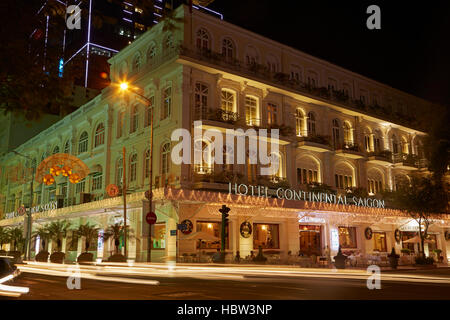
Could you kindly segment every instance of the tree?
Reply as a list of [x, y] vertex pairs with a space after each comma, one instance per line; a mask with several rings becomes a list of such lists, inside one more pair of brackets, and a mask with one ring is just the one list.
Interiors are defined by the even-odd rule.
[[88, 250], [92, 241], [96, 239], [98, 236], [99, 228], [94, 225], [90, 225], [88, 221], [85, 225], [80, 225], [78, 229], [76, 230], [76, 234], [80, 237], [85, 237], [85, 252], [86, 252], [90, 251]]
[[19, 246], [23, 246], [25, 240], [23, 236], [23, 229], [20, 227], [14, 227], [9, 229], [8, 228], [9, 240], [12, 242], [13, 246], [13, 250], [11, 251], [16, 251], [21, 247]]
[[57, 252], [61, 251], [62, 245], [62, 243], [61, 238], [65, 237], [71, 225], [71, 223], [65, 220], [60, 220], [58, 221], [54, 221], [48, 224], [46, 228], [50, 238], [57, 243]]
[[[115, 241], [114, 242], [116, 254], [119, 254], [120, 239], [123, 238], [124, 234], [124, 229], [123, 222], [119, 223], [116, 223], [112, 225], [108, 226], [108, 227], [105, 231], [103, 236], [105, 241], [111, 238]], [[127, 234], [129, 238], [133, 237], [132, 232], [133, 234], [133, 230], [127, 225]]]
[[7, 229], [3, 227], [0, 227], [0, 250], [2, 250], [3, 246], [3, 244], [8, 243], [10, 240], [9, 234]]
[[432, 179], [428, 177], [422, 177], [417, 175], [413, 175], [410, 180], [406, 179], [398, 182], [396, 190], [384, 193], [384, 197], [389, 206], [405, 212], [410, 216], [418, 223], [419, 229], [418, 233], [420, 237], [421, 244], [420, 249], [420, 253], [424, 258], [424, 243], [428, 236], [428, 230], [431, 224], [433, 224], [434, 220], [439, 218], [439, 214], [447, 211], [448, 195], [445, 191], [442, 184], [437, 183]]

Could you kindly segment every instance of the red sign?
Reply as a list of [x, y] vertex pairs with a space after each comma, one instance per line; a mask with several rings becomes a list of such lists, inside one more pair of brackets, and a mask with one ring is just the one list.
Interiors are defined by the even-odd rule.
[[155, 213], [153, 212], [148, 212], [146, 216], [146, 222], [151, 225], [156, 223], [157, 219], [157, 217]]
[[106, 188], [106, 190], [108, 194], [110, 197], [114, 197], [118, 195], [119, 194], [119, 190], [118, 186], [117, 186], [113, 184], [109, 184]]

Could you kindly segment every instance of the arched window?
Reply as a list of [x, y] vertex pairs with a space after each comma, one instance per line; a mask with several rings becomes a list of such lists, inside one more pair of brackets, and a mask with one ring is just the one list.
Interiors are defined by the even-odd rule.
[[400, 151], [398, 140], [396, 135], [394, 135], [396, 134], [392, 135], [392, 151], [394, 154], [398, 154]]
[[364, 135], [364, 147], [366, 152], [370, 152], [372, 151], [371, 144], [371, 137], [370, 133], [367, 133], [367, 131]]
[[230, 112], [235, 112], [236, 108], [236, 95], [233, 91], [222, 89], [221, 94], [221, 106], [222, 110]]
[[253, 65], [257, 63], [258, 61], [258, 55], [256, 50], [253, 46], [249, 46], [247, 49], [246, 56], [246, 64], [249, 65]]
[[314, 136], [316, 133], [316, 122], [315, 115], [313, 112], [309, 112], [308, 114], [307, 123], [307, 134], [310, 136]]
[[150, 174], [150, 151], [149, 149], [145, 151], [144, 158], [144, 174], [145, 178], [149, 178]]
[[402, 149], [402, 153], [407, 154], [409, 154], [409, 145], [407, 140], [406, 137], [402, 136], [402, 143], [401, 145]]
[[383, 191], [383, 176], [380, 171], [376, 170], [378, 169], [372, 169], [368, 171], [368, 189], [369, 195], [373, 195]]
[[130, 156], [130, 163], [129, 180], [131, 182], [135, 182], [137, 178], [137, 154], [135, 153]]
[[168, 142], [164, 144], [163, 145], [161, 149], [161, 172], [162, 174], [166, 174], [169, 172], [170, 166], [170, 150], [171, 152], [170, 143]]
[[146, 106], [146, 109], [144, 123], [144, 127], [146, 127], [150, 126], [151, 118], [152, 114], [151, 114], [154, 107], [154, 102], [155, 98], [153, 94], [152, 93], [148, 99], [148, 106]]
[[297, 108], [296, 111], [296, 132], [297, 136], [305, 136], [306, 134], [305, 127], [305, 123], [304, 114], [302, 110], [303, 109]]
[[333, 145], [336, 149], [340, 144], [340, 130], [339, 123], [338, 119], [334, 119], [332, 122], [332, 137]]
[[130, 123], [130, 133], [133, 133], [137, 131], [138, 127], [138, 122], [139, 116], [138, 111], [138, 107], [137, 105], [131, 108]]
[[56, 154], [60, 152], [59, 146], [55, 146], [52, 152], [52, 154]]
[[278, 72], [278, 62], [275, 56], [271, 55], [268, 55], [267, 58], [267, 67], [269, 71], [274, 73], [277, 72]]
[[320, 167], [320, 163], [317, 159], [313, 157], [308, 155], [309, 156], [302, 156], [298, 157], [296, 161], [297, 175], [297, 185], [317, 183], [321, 181]]
[[80, 136], [78, 146], [78, 154], [80, 154], [84, 152], [87, 152], [88, 148], [88, 134], [85, 130]]
[[70, 152], [70, 140], [67, 140], [64, 145], [64, 153], [69, 154]]
[[[212, 172], [213, 168], [212, 154], [211, 153], [209, 149], [210, 145], [211, 144], [207, 141], [201, 140], [196, 140], [195, 143], [194, 148], [195, 152], [197, 152], [201, 150], [201, 164], [195, 164], [194, 167], [194, 171], [198, 174], [207, 174]], [[205, 160], [205, 155], [207, 156]]]
[[344, 189], [351, 188], [356, 185], [355, 183], [354, 170], [350, 164], [341, 162], [336, 165], [335, 170], [335, 184], [336, 188], [340, 189]]
[[208, 33], [205, 28], [201, 28], [197, 31], [196, 36], [196, 45], [198, 49], [206, 49], [206, 50], [210, 49], [210, 37]]
[[245, 99], [246, 120], [247, 125], [252, 126], [258, 126], [259, 124], [259, 110], [258, 99], [254, 97], [250, 96], [246, 96]]
[[374, 130], [373, 143], [374, 151], [376, 152], [380, 152], [384, 149], [382, 145], [382, 135], [379, 129]]
[[132, 72], [135, 73], [139, 72], [141, 65], [141, 58], [140, 54], [138, 54], [134, 57], [132, 67]]
[[171, 90], [171, 86], [164, 88], [162, 97], [163, 99], [163, 106], [161, 114], [161, 120], [168, 118], [171, 114], [171, 105], [172, 99]]
[[410, 186], [410, 179], [408, 176], [408, 175], [403, 174], [399, 174], [394, 177], [395, 186], [395, 190], [399, 190], [399, 189], [407, 187], [409, 184]]
[[156, 54], [156, 46], [153, 42], [149, 47], [147, 51], [147, 63], [152, 64], [155, 58]]
[[94, 147], [96, 147], [104, 144], [104, 139], [105, 129], [103, 123], [101, 123], [97, 126], [95, 134], [95, 141]]
[[352, 129], [349, 123], [348, 122], [344, 122], [344, 143], [347, 145], [352, 145], [353, 143], [353, 138]]
[[124, 121], [124, 111], [120, 111], [118, 112], [117, 121], [117, 133], [116, 138], [120, 138], [122, 136], [125, 122]]
[[307, 84], [312, 88], [314, 88], [318, 86], [318, 78], [317, 73], [313, 71], [309, 71], [308, 73], [307, 80]]
[[232, 40], [228, 38], [224, 38], [222, 42], [222, 55], [227, 59], [233, 59], [235, 56], [235, 48], [234, 44]]
[[117, 186], [121, 186], [122, 185], [123, 177], [123, 158], [118, 158], [116, 162], [116, 184]]
[[102, 177], [103, 179], [102, 171], [102, 167], [100, 166], [99, 165], [97, 171], [93, 174], [92, 179], [92, 191], [101, 190], [102, 188]]
[[195, 111], [194, 109], [195, 115], [195, 119], [198, 120], [205, 119], [203, 118], [207, 115], [208, 105], [208, 101], [209, 89], [207, 85], [202, 83], [197, 82], [195, 86], [195, 92], [194, 96], [195, 104]]

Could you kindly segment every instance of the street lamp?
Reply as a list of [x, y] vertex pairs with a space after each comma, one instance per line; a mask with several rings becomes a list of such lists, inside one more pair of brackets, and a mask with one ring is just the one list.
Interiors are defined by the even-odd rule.
[[[152, 201], [153, 195], [152, 191], [153, 177], [152, 173], [153, 163], [153, 107], [151, 101], [146, 97], [137, 92], [131, 88], [127, 82], [123, 82], [119, 85], [121, 92], [130, 92], [132, 93], [143, 102], [146, 107], [150, 107], [150, 154], [149, 173], [149, 177], [150, 181], [149, 186], [149, 198], [148, 196], [150, 210], [152, 210]], [[151, 237], [152, 236], [151, 227], [152, 227], [149, 223], [149, 233], [147, 253], [147, 262], [151, 262], [151, 248], [152, 244]], [[126, 249], [126, 208], [124, 208], [125, 220], [125, 251]]]
[[[36, 168], [32, 163], [31, 163], [33, 171], [32, 174], [30, 185], [30, 198], [29, 209], [27, 212], [27, 229], [26, 242], [24, 248], [25, 252], [24, 253], [24, 258], [29, 260], [30, 258], [31, 260], [31, 210], [33, 203], [33, 182], [35, 174]], [[33, 160], [28, 156], [22, 154], [14, 150], [13, 151], [15, 154], [23, 157], [30, 160], [32, 162]]]

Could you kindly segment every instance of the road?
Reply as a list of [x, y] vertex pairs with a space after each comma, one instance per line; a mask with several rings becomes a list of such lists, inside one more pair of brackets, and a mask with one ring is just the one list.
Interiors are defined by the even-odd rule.
[[415, 272], [382, 273], [381, 278], [381, 289], [368, 290], [366, 283], [368, 275], [361, 272], [332, 272], [328, 270], [320, 270], [316, 272], [306, 269], [291, 271], [287, 268], [238, 268], [178, 267], [170, 269], [164, 266], [127, 268], [126, 266], [112, 267], [82, 267], [81, 289], [68, 290], [66, 282], [68, 273], [64, 275], [61, 266], [36, 265], [28, 267], [11, 285], [28, 287], [31, 291], [17, 299], [45, 300], [49, 299], [68, 300], [78, 299], [89, 300], [129, 299], [134, 300], [256, 300], [280, 299], [284, 300], [347, 299], [363, 300], [368, 299], [450, 299], [450, 269], [444, 269]]

